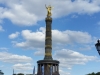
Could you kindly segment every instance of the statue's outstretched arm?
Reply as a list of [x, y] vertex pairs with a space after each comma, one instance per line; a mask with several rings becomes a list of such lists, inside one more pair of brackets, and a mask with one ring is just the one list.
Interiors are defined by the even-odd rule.
[[47, 9], [46, 3], [45, 6]]

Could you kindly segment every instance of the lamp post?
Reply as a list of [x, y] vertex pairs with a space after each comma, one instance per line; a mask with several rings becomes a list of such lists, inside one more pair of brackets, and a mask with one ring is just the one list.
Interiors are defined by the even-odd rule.
[[100, 56], [100, 40], [98, 39], [96, 44], [95, 45], [96, 48]]

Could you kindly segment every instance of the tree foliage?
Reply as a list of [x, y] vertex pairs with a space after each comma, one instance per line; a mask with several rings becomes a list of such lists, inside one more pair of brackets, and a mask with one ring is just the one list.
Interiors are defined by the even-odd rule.
[[93, 72], [85, 75], [100, 75], [100, 72], [95, 73]]
[[16, 75], [25, 75], [23, 73], [19, 73]]

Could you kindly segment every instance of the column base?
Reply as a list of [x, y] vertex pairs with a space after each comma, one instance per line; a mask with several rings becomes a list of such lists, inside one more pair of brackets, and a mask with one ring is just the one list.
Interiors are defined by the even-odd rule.
[[58, 68], [60, 67], [58, 66], [57, 69], [55, 65], [60, 65], [59, 64], [59, 61], [55, 60], [49, 60], [45, 58], [47, 60], [40, 60], [36, 62], [40, 65], [37, 66], [41, 65], [41, 67], [38, 67], [38, 71], [37, 75], [52, 75], [50, 74], [55, 75], [60, 75], [59, 72]]
[[48, 56], [46, 56], [45, 55], [44, 60], [53, 60], [53, 58]]

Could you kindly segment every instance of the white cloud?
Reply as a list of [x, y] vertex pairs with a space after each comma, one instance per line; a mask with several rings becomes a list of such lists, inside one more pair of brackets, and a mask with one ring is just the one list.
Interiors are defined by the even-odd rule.
[[8, 48], [2, 47], [0, 47], [0, 50], [3, 50], [8, 51]]
[[26, 55], [21, 55], [13, 54], [5, 52], [0, 52], [0, 61], [4, 62], [13, 63], [17, 63], [30, 62], [32, 61], [32, 58], [30, 57], [24, 56]]
[[79, 50], [91, 50], [92, 46], [88, 45], [84, 45], [83, 47], [79, 47]]
[[44, 46], [44, 43], [43, 45], [45, 38], [44, 40], [44, 36], [45, 36], [43, 32], [45, 31], [41, 31], [41, 27], [39, 30], [40, 31], [34, 32], [33, 32], [29, 30], [24, 30], [21, 32], [23, 39], [27, 40], [25, 42], [15, 43], [15, 46], [20, 47], [26, 49], [40, 48]]
[[89, 2], [89, 0], [76, 0], [72, 2], [70, 1], [72, 0], [49, 0], [51, 1], [44, 0], [40, 1], [42, 0], [27, 0], [29, 1], [25, 0], [9, 0], [9, 2], [6, 0], [0, 0], [0, 3], [4, 5], [6, 7], [0, 7], [0, 19], [2, 19], [6, 18], [11, 20], [12, 22], [21, 26], [29, 26], [34, 25], [38, 22], [36, 21], [43, 20], [45, 18], [46, 14], [47, 13], [45, 8], [45, 4], [49, 5], [50, 4], [54, 7], [52, 11], [53, 15], [53, 18], [61, 17], [72, 13], [87, 14], [92, 14], [98, 12], [100, 12], [100, 1], [98, 0], [92, 0], [92, 2]]
[[96, 24], [100, 25], [100, 21]]
[[12, 9], [7, 11], [3, 13], [4, 16], [2, 17], [5, 17], [11, 20], [13, 23], [23, 25], [29, 25], [27, 26], [34, 24], [36, 24], [37, 20], [37, 19], [36, 15], [32, 14], [25, 10], [23, 6], [22, 5], [18, 5], [16, 3]]
[[53, 31], [52, 35], [53, 37], [53, 41], [57, 43], [86, 43], [84, 44], [89, 43], [93, 42], [92, 39], [91, 35], [86, 32], [76, 31], [67, 30], [65, 31], [53, 30], [52, 33]]
[[3, 27], [0, 25], [0, 31], [4, 31]]
[[70, 73], [66, 71], [60, 69], [60, 71], [59, 69], [60, 75], [70, 75]]
[[[53, 41], [52, 39], [53, 45], [56, 49], [56, 47], [59, 43], [60, 45], [63, 44], [61, 45], [73, 44], [71, 43], [76, 44], [89, 44], [93, 42], [94, 42], [94, 38], [89, 34], [87, 32], [75, 31], [68, 30], [62, 31], [56, 30], [52, 30], [52, 37]], [[45, 44], [44, 41], [45, 43], [45, 32], [44, 34], [45, 30], [45, 29], [42, 28], [42, 31], [41, 29], [41, 27], [38, 31], [34, 32], [33, 32], [29, 30], [23, 30], [21, 33], [22, 36], [25, 41], [21, 42], [14, 42], [13, 44], [17, 47], [24, 48], [25, 49], [44, 48]]]
[[45, 50], [46, 49], [42, 49], [43, 51], [41, 51], [41, 48], [40, 50], [39, 50], [35, 52], [34, 51], [34, 55], [39, 56], [44, 56], [44, 55]]
[[18, 64], [13, 65], [13, 68], [17, 70], [23, 71], [27, 70], [25, 71], [29, 70], [32, 70], [33, 68], [31, 63], [27, 63], [23, 64], [18, 63]]
[[3, 68], [4, 66], [5, 65], [0, 65], [0, 68]]
[[11, 39], [14, 39], [18, 37], [20, 33], [18, 32], [14, 33], [13, 33], [9, 35], [10, 40]]
[[54, 56], [55, 58], [56, 59], [62, 62], [60, 62], [60, 67], [64, 68], [68, 68], [69, 69], [70, 68], [71, 69], [73, 65], [78, 65], [79, 64], [83, 65], [90, 61], [93, 61], [97, 59], [97, 57], [95, 56], [91, 56], [85, 55], [75, 51], [64, 49], [56, 51]]
[[79, 16], [75, 15], [72, 15], [71, 18], [77, 18]]

